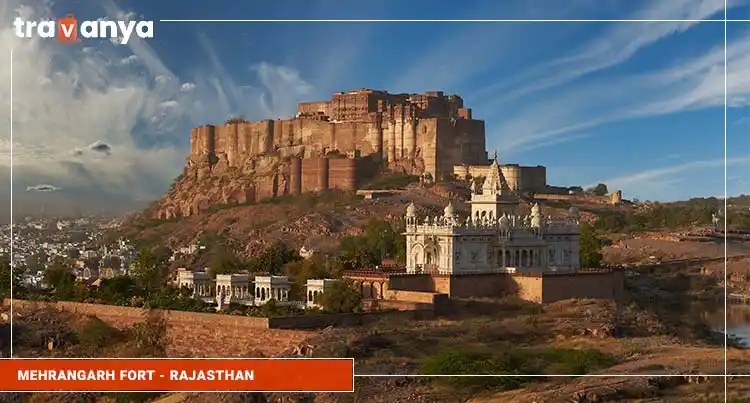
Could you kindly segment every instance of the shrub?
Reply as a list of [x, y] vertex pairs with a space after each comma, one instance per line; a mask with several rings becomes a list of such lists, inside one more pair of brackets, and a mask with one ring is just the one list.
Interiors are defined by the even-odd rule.
[[355, 289], [351, 281], [347, 280], [341, 280], [332, 284], [329, 289], [324, 292], [321, 296], [321, 304], [325, 310], [335, 313], [344, 313], [357, 312], [361, 310], [362, 296], [359, 291]]
[[91, 317], [81, 329], [75, 333], [79, 343], [86, 347], [97, 348], [102, 348], [109, 344], [114, 340], [116, 340], [121, 336], [121, 332], [106, 323], [97, 317]]
[[513, 375], [533, 375], [538, 374], [561, 375], [584, 375], [592, 371], [602, 369], [613, 365], [617, 362], [615, 358], [598, 350], [592, 349], [581, 350], [549, 348], [542, 350], [515, 348], [509, 344], [498, 353], [479, 352], [465, 349], [446, 350], [423, 361], [419, 372], [425, 375], [512, 375], [501, 377], [445, 377], [438, 380], [452, 387], [460, 388], [501, 389], [512, 389], [521, 387], [524, 383], [544, 378], [512, 376]]
[[545, 373], [550, 374], [573, 375], [583, 375], [593, 371], [609, 367], [616, 364], [617, 360], [612, 356], [595, 349], [585, 349], [583, 350], [571, 349], [547, 348], [540, 353], [541, 357], [548, 363]]
[[146, 311], [146, 319], [144, 322], [135, 324], [132, 328], [132, 332], [136, 343], [136, 347], [139, 351], [139, 356], [148, 357], [162, 357], [166, 356], [166, 341], [167, 323], [164, 317], [152, 311]]
[[[508, 370], [509, 362], [489, 354], [478, 353], [469, 350], [457, 349], [455, 350], [445, 350], [437, 355], [430, 357], [423, 362], [420, 369], [420, 373], [426, 375], [511, 375], [518, 372]], [[475, 389], [501, 389], [505, 390], [514, 389], [522, 386], [525, 378], [519, 377], [506, 377], [448, 377], [438, 378], [439, 382], [458, 389], [470, 388]]]

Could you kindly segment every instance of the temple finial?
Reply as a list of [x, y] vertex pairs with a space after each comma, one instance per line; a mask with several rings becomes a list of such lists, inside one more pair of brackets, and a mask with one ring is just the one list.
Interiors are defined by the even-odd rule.
[[494, 153], [494, 154], [493, 158], [496, 163], [497, 161], [497, 151], [495, 148]]

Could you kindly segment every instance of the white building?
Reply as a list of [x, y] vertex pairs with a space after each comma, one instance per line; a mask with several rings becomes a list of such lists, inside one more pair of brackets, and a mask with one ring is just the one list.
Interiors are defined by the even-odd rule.
[[215, 291], [214, 282], [210, 276], [210, 274], [205, 271], [191, 271], [184, 268], [178, 268], [176, 282], [178, 288], [186, 287], [192, 290], [194, 298], [203, 300], [208, 302], [213, 300], [215, 296]]
[[291, 283], [288, 277], [284, 276], [257, 276], [255, 279], [255, 301], [256, 305], [262, 305], [273, 299], [278, 303], [282, 303], [289, 302], [289, 292], [291, 288]]
[[540, 206], [536, 204], [532, 207], [530, 215], [524, 217], [517, 214], [519, 199], [510, 192], [496, 159], [491, 165], [480, 193], [477, 186], [472, 187], [471, 215], [464, 219], [459, 218], [450, 202], [442, 216], [426, 217], [421, 220], [417, 217], [417, 210], [413, 203], [406, 210], [407, 273], [429, 272], [447, 274], [502, 272], [574, 271], [579, 269], [579, 218], [577, 209], [571, 208], [567, 217], [557, 218], [543, 217]]
[[218, 310], [231, 304], [253, 305], [255, 303], [252, 292], [252, 283], [250, 277], [245, 274], [220, 274], [216, 276], [215, 285], [215, 293]]

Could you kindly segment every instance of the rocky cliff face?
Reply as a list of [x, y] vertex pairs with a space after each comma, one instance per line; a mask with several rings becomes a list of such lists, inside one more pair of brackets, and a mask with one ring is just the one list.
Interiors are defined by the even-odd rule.
[[171, 188], [158, 203], [154, 218], [169, 219], [181, 216], [189, 216], [208, 209], [212, 206], [218, 205], [247, 203], [288, 193], [288, 162], [283, 161], [279, 156], [260, 156], [249, 158], [239, 167], [230, 167], [224, 154], [200, 156], [190, 156], [183, 172], [175, 181]]

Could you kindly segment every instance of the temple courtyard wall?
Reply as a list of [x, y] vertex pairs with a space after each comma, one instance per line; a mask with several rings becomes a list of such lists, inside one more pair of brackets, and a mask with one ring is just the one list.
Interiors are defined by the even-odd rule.
[[[582, 298], [617, 300], [622, 298], [624, 291], [624, 273], [620, 270], [586, 270], [569, 273], [556, 273], [520, 274], [498, 273], [454, 275], [422, 274], [392, 274], [382, 287], [386, 291], [383, 295], [383, 299], [394, 299], [406, 301], [422, 302], [426, 295], [441, 294], [451, 298], [501, 298], [511, 296], [516, 296], [524, 300], [537, 303], [549, 303], [566, 299]], [[425, 294], [418, 296], [413, 293]]]

